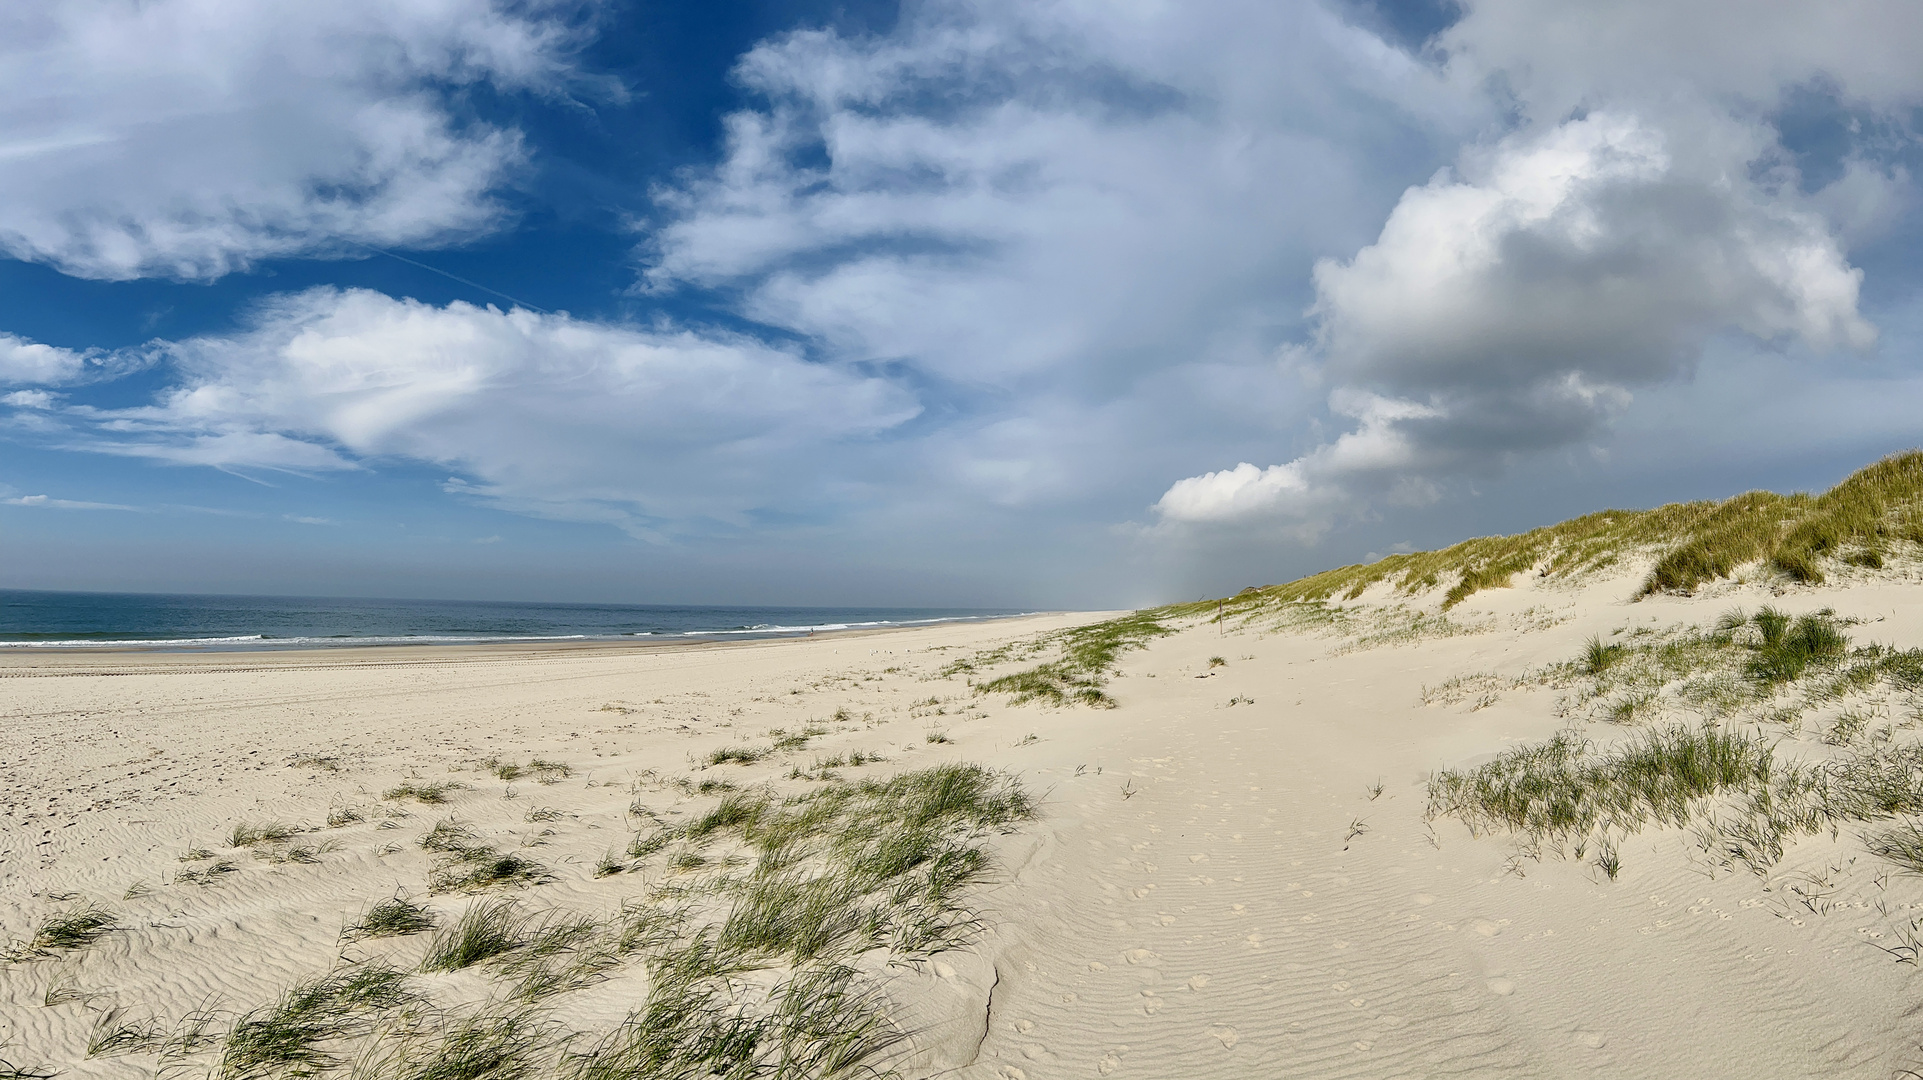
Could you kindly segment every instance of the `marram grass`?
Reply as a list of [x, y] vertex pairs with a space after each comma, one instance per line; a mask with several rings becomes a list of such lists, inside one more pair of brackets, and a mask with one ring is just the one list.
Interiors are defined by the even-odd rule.
[[1570, 577], [1603, 569], [1634, 556], [1653, 554], [1657, 559], [1643, 586], [1643, 592], [1688, 592], [1749, 565], [1762, 565], [1792, 580], [1811, 584], [1824, 582], [1827, 562], [1877, 568], [1897, 546], [1923, 544], [1923, 450], [1890, 456], [1855, 473], [1822, 495], [1748, 492], [1726, 500], [1669, 504], [1649, 510], [1605, 510], [1516, 535], [1472, 539], [1437, 551], [1392, 555], [1372, 563], [1340, 567], [1280, 585], [1249, 589], [1229, 598], [1162, 609], [1164, 615], [1249, 615], [1284, 603], [1354, 599], [1380, 584], [1403, 596], [1443, 590], [1443, 607], [1449, 607], [1484, 589], [1508, 586], [1516, 573], [1535, 572], [1549, 578]]

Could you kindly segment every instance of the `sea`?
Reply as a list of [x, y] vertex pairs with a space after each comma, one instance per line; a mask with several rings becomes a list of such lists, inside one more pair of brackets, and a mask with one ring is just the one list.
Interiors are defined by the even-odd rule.
[[0, 649], [146, 648], [164, 650], [260, 650], [346, 646], [774, 638], [833, 631], [910, 626], [1011, 617], [1025, 612], [997, 609], [929, 608], [695, 606], [0, 590]]

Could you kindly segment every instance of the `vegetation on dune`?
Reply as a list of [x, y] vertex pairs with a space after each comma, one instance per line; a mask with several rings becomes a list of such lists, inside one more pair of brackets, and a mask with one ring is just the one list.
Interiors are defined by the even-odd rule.
[[117, 915], [109, 909], [92, 904], [84, 904], [66, 911], [53, 913], [42, 919], [29, 940], [16, 941], [1, 954], [8, 960], [28, 960], [86, 948], [119, 928]]
[[1060, 706], [1073, 702], [1111, 709], [1116, 703], [1103, 689], [1120, 653], [1145, 647], [1150, 640], [1175, 632], [1164, 624], [1170, 609], [1152, 609], [1081, 627], [1067, 629], [952, 662], [941, 670], [941, 675], [972, 674], [1005, 662], [1027, 658], [1054, 648], [1056, 657], [1035, 666], [974, 684], [977, 692], [1008, 693], [1016, 704], [1037, 700]]
[[[1643, 592], [1686, 592], [1735, 573], [1742, 566], [1760, 562], [1800, 583], [1825, 581], [1823, 560], [1834, 559], [1865, 567], [1881, 567], [1895, 544], [1923, 544], [1923, 450], [1883, 458], [1820, 495], [1749, 492], [1726, 500], [1670, 504], [1649, 510], [1606, 510], [1512, 536], [1476, 538], [1436, 551], [1392, 555], [1371, 563], [1340, 567], [1280, 585], [1250, 589], [1219, 602], [1226, 617], [1247, 616], [1282, 604], [1356, 599], [1373, 586], [1386, 585], [1397, 595], [1412, 596], [1443, 588], [1444, 610], [1481, 590], [1508, 586], [1515, 574], [1534, 571], [1550, 578], [1570, 577], [1606, 568], [1636, 554], [1655, 554], [1657, 560], [1643, 587]], [[1165, 609], [1177, 615], [1215, 614], [1217, 600]]]
[[[1915, 697], [1923, 688], [1923, 650], [1897, 650], [1875, 644], [1852, 648], [1841, 621], [1828, 609], [1795, 616], [1767, 607], [1752, 614], [1732, 610], [1708, 630], [1641, 634], [1613, 644], [1592, 637], [1579, 658], [1548, 670], [1543, 679], [1576, 691], [1563, 708], [1595, 702], [1595, 718], [1632, 724], [1676, 706], [1704, 717], [1701, 723], [1644, 729], [1613, 745], [1600, 746], [1570, 729], [1544, 742], [1515, 748], [1476, 769], [1438, 772], [1429, 782], [1429, 816], [1455, 816], [1476, 832], [1508, 831], [1525, 837], [1525, 851], [1540, 853], [1544, 844], [1595, 850], [1596, 865], [1613, 878], [1620, 866], [1613, 840], [1652, 824], [1694, 828], [1698, 845], [1715, 860], [1762, 870], [1780, 860], [1790, 839], [1851, 823], [1874, 822], [1923, 811], [1923, 746], [1897, 744], [1886, 726], [1863, 739], [1868, 714], [1852, 707], [1839, 717], [1823, 739], [1849, 752], [1823, 761], [1799, 761], [1779, 755], [1771, 724], [1793, 733], [1806, 711], [1868, 693]], [[1923, 843], [1914, 824], [1869, 833], [1864, 840], [1872, 853], [1923, 873]]]
[[435, 928], [436, 922], [433, 912], [398, 895], [376, 902], [356, 921], [343, 930], [343, 940], [356, 941], [366, 938], [405, 936], [419, 933]]
[[223, 1080], [242, 1080], [273, 1075], [303, 1075], [339, 1064], [339, 1057], [322, 1049], [325, 1042], [371, 1031], [374, 1016], [415, 1000], [400, 972], [375, 962], [298, 983], [272, 1004], [241, 1015], [227, 1034], [215, 1073]]

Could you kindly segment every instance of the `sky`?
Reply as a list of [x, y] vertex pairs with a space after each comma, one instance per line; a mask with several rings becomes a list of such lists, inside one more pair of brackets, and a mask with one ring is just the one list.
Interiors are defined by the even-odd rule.
[[322, 6], [215, 0], [37, 0], [0, 10], [0, 587], [677, 603], [1110, 608], [1189, 599], [1600, 509], [1828, 486], [1870, 460], [1923, 443], [1922, 7], [1907, 0], [958, 0], [335, 0]]

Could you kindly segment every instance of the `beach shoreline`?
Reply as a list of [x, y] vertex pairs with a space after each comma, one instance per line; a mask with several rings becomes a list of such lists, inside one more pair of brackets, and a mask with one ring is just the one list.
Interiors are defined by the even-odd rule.
[[775, 643], [860, 639], [950, 626], [993, 625], [1022, 632], [1028, 621], [1086, 616], [1092, 621], [1113, 616], [1113, 612], [1041, 611], [1016, 615], [940, 620], [917, 624], [723, 637], [651, 638], [449, 642], [271, 646], [239, 648], [164, 646], [130, 641], [84, 645], [0, 647], [0, 678], [53, 674], [107, 673], [114, 666], [153, 670], [176, 666], [193, 669], [349, 667], [388, 664], [455, 663], [470, 660], [536, 659], [547, 656], [611, 654], [720, 649]]

